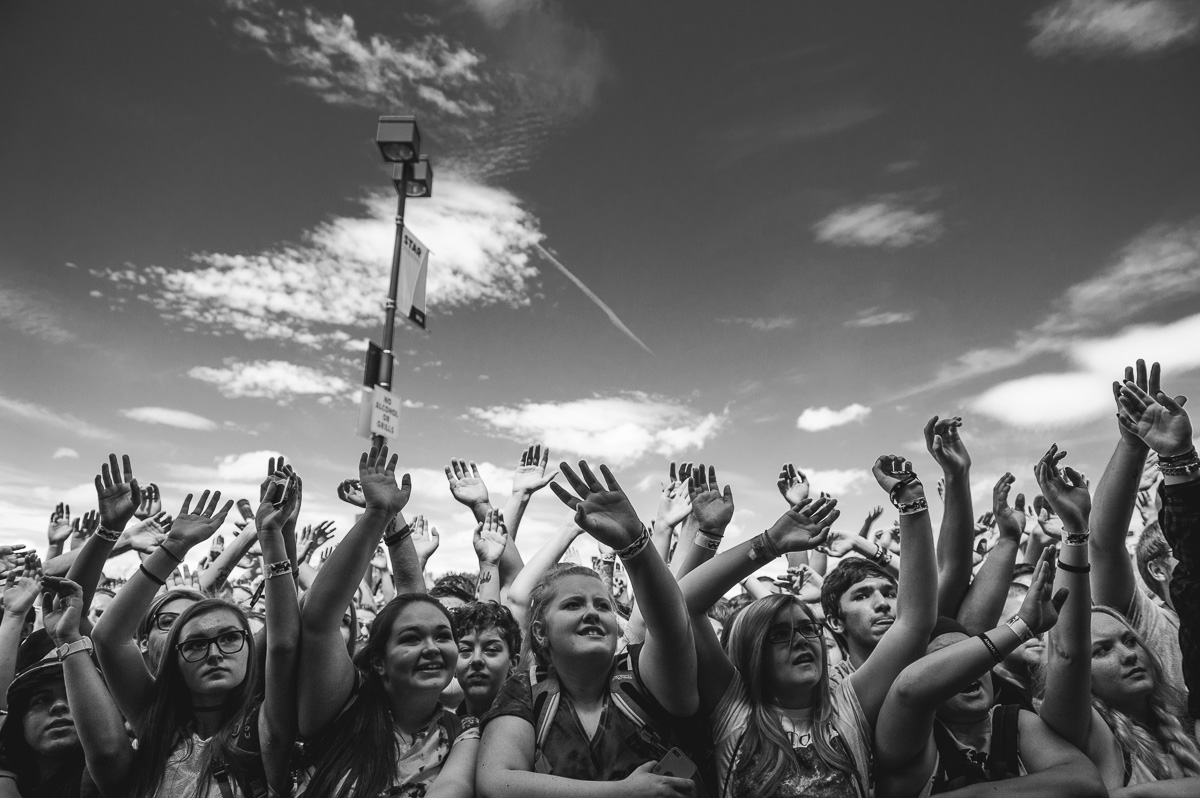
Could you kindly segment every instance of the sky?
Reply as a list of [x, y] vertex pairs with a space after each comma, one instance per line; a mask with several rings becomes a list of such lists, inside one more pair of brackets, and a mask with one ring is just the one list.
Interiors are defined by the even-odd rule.
[[[406, 225], [430, 248], [428, 334], [400, 322], [394, 388], [404, 404], [394, 448], [415, 486], [406, 514], [431, 517], [443, 540], [431, 570], [474, 569], [470, 514], [451, 499], [442, 470], [451, 457], [477, 461], [499, 506], [524, 446], [542, 441], [556, 460], [608, 462], [648, 522], [670, 460], [712, 463], [736, 496], [731, 541], [762, 531], [785, 509], [774, 483], [781, 463], [793, 462], [841, 502], [846, 530], [887, 499], [868, 472], [878, 454], [908, 455], [929, 486], [939, 477], [920, 433], [930, 415], [963, 416], [977, 513], [989, 509], [991, 484], [1008, 469], [1031, 495], [1033, 463], [1053, 441], [1069, 451], [1067, 462], [1097, 480], [1117, 438], [1110, 384], [1136, 357], [1162, 361], [1167, 391], [1200, 394], [1200, 1], [1188, 0], [1064, 0], [994, 3], [559, 3], [531, 0], [83, 2], [5, 2], [0, 15], [0, 345], [0, 541], [45, 548], [46, 518], [58, 500], [77, 513], [95, 506], [92, 479], [109, 452], [130, 454], [140, 483], [157, 482], [172, 513], [187, 492], [213, 488], [252, 500], [269, 456], [282, 452], [306, 479], [302, 524], [331, 519], [346, 531], [354, 514], [333, 493], [368, 442], [355, 436], [365, 341], [380, 339], [394, 233], [395, 193], [373, 140], [378, 115], [415, 114], [435, 174], [432, 197], [407, 202]], [[548, 489], [534, 496], [517, 540], [528, 557], [569, 515]]]

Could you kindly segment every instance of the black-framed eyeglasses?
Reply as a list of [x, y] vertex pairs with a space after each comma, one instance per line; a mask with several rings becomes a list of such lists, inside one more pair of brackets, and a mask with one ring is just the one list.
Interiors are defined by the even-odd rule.
[[820, 638], [824, 632], [822, 624], [811, 621], [805, 621], [789, 627], [778, 627], [768, 632], [767, 641], [774, 645], [789, 644], [798, 636], [813, 639]]
[[176, 648], [185, 661], [192, 662], [200, 661], [207, 657], [211, 647], [215, 643], [219, 651], [227, 656], [241, 651], [244, 647], [247, 635], [246, 631], [240, 629], [227, 631], [212, 637], [194, 638], [178, 643]]
[[170, 612], [162, 612], [154, 615], [152, 624], [153, 628], [163, 632], [168, 632], [171, 628], [178, 617], [180, 613]]

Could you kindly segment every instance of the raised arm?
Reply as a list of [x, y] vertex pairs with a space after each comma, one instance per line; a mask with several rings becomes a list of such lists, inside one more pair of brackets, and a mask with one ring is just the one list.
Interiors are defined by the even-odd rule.
[[790, 552], [811, 550], [828, 539], [830, 525], [839, 517], [836, 500], [821, 498], [814, 502], [807, 498], [784, 513], [771, 528], [750, 540], [719, 554], [690, 573], [681, 581], [680, 586], [692, 622], [699, 659], [699, 688], [702, 705], [711, 711], [723, 695], [734, 673], [733, 666], [721, 646], [706, 616], [707, 611], [732, 587], [779, 556]]
[[[889, 691], [876, 728], [876, 755], [880, 770], [893, 778], [900, 777], [916, 791], [930, 777], [936, 758], [932, 734], [936, 709], [972, 682], [982, 678], [1004, 656], [1013, 652], [1024, 640], [1053, 626], [1066, 591], [1052, 598], [1054, 567], [1049, 549], [1038, 564], [1029, 590], [1016, 618], [981, 635], [961, 640], [918, 659], [903, 670]], [[905, 791], [890, 789], [889, 794]]]
[[494, 509], [489, 511], [483, 522], [477, 524], [473, 534], [473, 546], [479, 562], [479, 571], [476, 600], [500, 603], [499, 563], [505, 549], [511, 542], [505, 524], [503, 514]]
[[343, 615], [378, 545], [387, 522], [403, 509], [411, 493], [411, 480], [406, 473], [398, 486], [395, 478], [396, 456], [388, 460], [388, 448], [384, 447], [362, 454], [359, 464], [359, 480], [364, 494], [365, 510], [356, 523], [333, 551], [313, 581], [302, 615], [301, 650], [298, 694], [305, 699], [299, 703], [299, 732], [306, 737], [313, 737], [331, 722], [350, 696], [354, 682], [354, 666], [339, 633]]
[[250, 550], [259, 538], [255, 523], [251, 522], [241, 529], [231, 543], [223, 548], [219, 554], [211, 560], [199, 576], [200, 589], [208, 595], [221, 588], [237, 565]]
[[555, 494], [575, 512], [575, 522], [597, 540], [615, 549], [623, 564], [641, 605], [647, 629], [646, 641], [640, 657], [640, 672], [647, 689], [671, 714], [689, 716], [696, 711], [696, 660], [694, 643], [686, 607], [677, 585], [665, 563], [651, 546], [649, 532], [642, 524], [625, 494], [606, 465], [599, 468], [606, 484], [601, 484], [586, 463], [581, 460], [579, 476], [565, 463], [561, 464], [561, 472], [577, 495], [573, 495], [556, 483], [551, 483]]
[[[863, 665], [848, 677], [868, 720], [873, 726], [889, 689], [902, 670], [923, 655], [938, 612], [937, 566], [924, 488], [906, 459], [886, 454], [876, 461], [872, 471], [878, 483], [899, 510], [901, 547], [904, 557], [898, 584], [896, 619]], [[935, 439], [933, 447], [945, 451], [944, 443]], [[968, 512], [968, 529], [973, 528]]]
[[[117, 593], [93, 631], [93, 642], [110, 690], [120, 710], [140, 734], [155, 680], [147, 670], [134, 638], [139, 624], [159, 589], [183, 560], [190, 549], [211, 537], [223, 523], [234, 502], [229, 501], [218, 510], [221, 494], [204, 491], [197, 502], [195, 513], [191, 511], [192, 494], [187, 495], [167, 537]], [[106, 487], [114, 487], [120, 483], [108, 484], [113, 481], [105, 474]]]
[[527, 622], [531, 595], [534, 588], [548, 569], [559, 562], [569, 548], [583, 531], [572, 517], [568, 518], [554, 535], [531, 557], [509, 587], [505, 602], [520, 625], [524, 636], [528, 634]]
[[940, 419], [936, 415], [925, 425], [924, 432], [927, 449], [942, 469], [944, 477], [944, 511], [937, 543], [938, 614], [953, 617], [957, 616], [959, 606], [970, 582], [973, 562], [972, 551], [974, 523], [970, 486], [970, 472], [971, 460], [959, 431], [962, 424], [962, 418]]
[[999, 621], [1011, 582], [1026, 517], [1024, 495], [1019, 493], [1011, 507], [1008, 501], [1010, 490], [1016, 479], [1007, 471], [997, 482], [993, 490], [993, 512], [998, 528], [997, 542], [986, 556], [959, 609], [958, 620], [974, 635], [996, 626]]
[[[3, 618], [0, 622], [0, 710], [8, 711], [7, 691], [15, 677], [17, 656], [22, 641], [21, 637], [27, 615], [37, 600], [43, 576], [39, 558], [31, 551], [20, 566], [9, 567], [4, 585], [3, 602]], [[0, 547], [4, 556], [12, 553], [12, 547]]]
[[134, 764], [134, 752], [121, 715], [104, 679], [87, 653], [89, 647], [80, 632], [79, 624], [83, 614], [83, 591], [79, 585], [70, 580], [52, 577], [46, 579], [43, 612], [46, 628], [57, 647], [69, 646], [62, 660], [64, 680], [73, 723], [84, 753], [88, 774], [103, 795], [116, 795], [127, 786], [127, 779]]
[[1066, 455], [1053, 444], [1034, 469], [1042, 493], [1062, 519], [1064, 526], [1063, 545], [1059, 554], [1058, 583], [1070, 591], [1058, 625], [1048, 637], [1045, 696], [1038, 713], [1051, 729], [1080, 750], [1090, 751], [1089, 742], [1092, 730], [1093, 711], [1090, 700], [1091, 684], [1091, 593], [1088, 575], [1089, 567], [1088, 524], [1092, 503], [1085, 480], [1071, 468], [1060, 471], [1058, 465]]

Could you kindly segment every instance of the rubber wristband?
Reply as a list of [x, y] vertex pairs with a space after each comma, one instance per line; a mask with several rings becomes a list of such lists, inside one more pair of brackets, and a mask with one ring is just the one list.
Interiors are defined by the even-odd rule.
[[399, 544], [405, 539], [411, 536], [412, 532], [411, 524], [406, 524], [393, 534], [384, 538], [384, 543], [390, 547]]
[[1176, 455], [1158, 455], [1158, 462], [1160, 467], [1164, 465], [1169, 466], [1176, 466], [1197, 456], [1197, 450], [1193, 446], [1191, 449]]
[[694, 545], [698, 546], [704, 549], [714, 551], [718, 550], [722, 541], [722, 537], [711, 535], [701, 532], [697, 532], [693, 540]]
[[143, 564], [139, 566], [139, 571], [145, 575], [149, 579], [156, 584], [161, 587], [165, 586], [165, 580], [159, 578], [152, 573]]
[[985, 645], [997, 664], [1003, 663], [1004, 659], [996, 645], [983, 632], [977, 636]]
[[1090, 563], [1083, 566], [1078, 566], [1066, 563], [1059, 559], [1057, 561], [1057, 567], [1067, 572], [1079, 574], [1085, 574], [1090, 573], [1091, 570]]
[[158, 548], [166, 553], [170, 557], [178, 563], [183, 564], [183, 559], [177, 555], [168, 547], [164, 545], [160, 544]]

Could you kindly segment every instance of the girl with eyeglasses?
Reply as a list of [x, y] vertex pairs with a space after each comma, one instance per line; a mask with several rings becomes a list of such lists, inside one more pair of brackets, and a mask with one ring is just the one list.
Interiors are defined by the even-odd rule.
[[740, 612], [729, 627], [726, 651], [706, 619], [706, 611], [730, 588], [786, 552], [810, 550], [823, 543], [839, 513], [834, 499], [805, 500], [789, 509], [769, 530], [699, 566], [680, 583], [691, 616], [699, 664], [698, 686], [702, 710], [711, 718], [720, 796], [743, 798], [793, 798], [816, 794], [840, 798], [866, 798], [871, 783], [872, 731], [889, 687], [903, 668], [923, 654], [925, 642], [936, 617], [937, 572], [930, 524], [921, 484], [903, 457], [881, 456], [872, 469], [876, 480], [900, 509], [900, 530], [905, 556], [900, 573], [897, 618], [865, 663], [832, 690], [821, 626], [805, 603], [791, 594], [776, 594], [756, 600]]
[[[189, 494], [167, 537], [123, 586], [93, 631], [94, 644], [112, 696], [133, 728], [139, 742], [137, 756], [128, 775], [132, 798], [173, 798], [177, 796], [240, 798], [267, 793], [266, 778], [258, 746], [272, 711], [266, 706], [258, 708], [259, 671], [250, 624], [240, 606], [218, 599], [204, 599], [184, 608], [169, 627], [156, 673], [147, 673], [133, 634], [158, 590], [191, 548], [209, 539], [223, 523], [234, 502], [228, 502], [218, 511], [220, 493], [203, 492], [193, 513]], [[291, 580], [289, 566], [284, 579], [269, 579], [267, 614], [282, 607], [272, 594]], [[278, 698], [267, 679], [267, 702]], [[277, 673], [285, 689], [290, 685], [283, 674]], [[247, 735], [248, 727], [260, 732], [257, 736]], [[293, 585], [291, 595], [294, 614], [295, 597]], [[275, 510], [269, 501], [262, 508]], [[273, 665], [269, 651], [267, 668]]]

